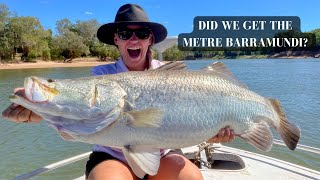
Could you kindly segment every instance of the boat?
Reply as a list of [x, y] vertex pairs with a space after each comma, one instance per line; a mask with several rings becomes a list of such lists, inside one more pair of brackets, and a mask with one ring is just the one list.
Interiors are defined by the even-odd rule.
[[[205, 180], [220, 179], [226, 180], [231, 179], [235, 179], [239, 180], [244, 179], [274, 179], [272, 180], [281, 179], [294, 179], [298, 180], [305, 179], [320, 180], [320, 171], [315, 170], [282, 160], [255, 153], [219, 144], [202, 143], [197, 146], [186, 147], [181, 149], [181, 154], [197, 165]], [[91, 152], [88, 152], [39, 168], [25, 174], [19, 175], [11, 180], [23, 180], [31, 178], [40, 174], [45, 173], [58, 168], [61, 168], [72, 163], [88, 158]], [[302, 145], [298, 145], [296, 148], [302, 150], [320, 155], [320, 149], [313, 147]], [[283, 142], [279, 140], [274, 140], [274, 144], [285, 146]], [[84, 180], [86, 176], [83, 175], [73, 180]]]

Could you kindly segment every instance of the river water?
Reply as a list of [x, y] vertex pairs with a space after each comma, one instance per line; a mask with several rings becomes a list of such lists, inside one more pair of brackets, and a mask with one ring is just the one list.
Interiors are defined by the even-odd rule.
[[[296, 123], [301, 129], [302, 134], [300, 144], [317, 147], [320, 148], [320, 71], [320, 60], [314, 59], [303, 59], [285, 60], [287, 59], [263, 60], [218, 60], [224, 63], [242, 83], [246, 84], [250, 89], [266, 97], [272, 97], [280, 100], [288, 118], [292, 122]], [[0, 117], [0, 179], [10, 179], [18, 175], [31, 171], [35, 169], [90, 150], [92, 145], [76, 142], [69, 142], [62, 140], [57, 133], [43, 122], [35, 124], [16, 124], [5, 120]], [[0, 113], [10, 104], [8, 97], [14, 88], [22, 86], [24, 78], [28, 76], [37, 76], [55, 79], [72, 78], [90, 76], [90, 68], [50, 68], [46, 69], [0, 70]], [[274, 145], [270, 152], [264, 153], [256, 150], [239, 138], [227, 145], [263, 154], [285, 160], [320, 171], [320, 156], [298, 150], [292, 151], [285, 147]], [[83, 174], [86, 160], [81, 161], [39, 176], [34, 179], [68, 179], [75, 178]], [[199, 69], [215, 61], [216, 60], [198, 60], [196, 61], [187, 61], [187, 64], [190, 69]], [[275, 132], [275, 138], [279, 139]]]

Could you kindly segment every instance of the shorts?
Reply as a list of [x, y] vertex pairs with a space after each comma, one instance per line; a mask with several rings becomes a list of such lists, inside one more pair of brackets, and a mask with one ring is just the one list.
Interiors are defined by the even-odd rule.
[[[107, 153], [103, 152], [92, 152], [89, 157], [89, 160], [87, 161], [85, 173], [86, 179], [87, 179], [89, 174], [95, 166], [104, 161], [109, 160], [118, 160], [118, 159], [114, 157]], [[179, 149], [172, 149], [174, 150], [170, 150], [166, 155], [171, 154], [182, 154], [182, 151]], [[147, 179], [148, 175], [147, 175], [142, 179]]]
[[[95, 166], [104, 161], [111, 160], [116, 160], [120, 161], [118, 159], [107, 153], [103, 152], [92, 152], [89, 157], [89, 161], [88, 159], [86, 166], [85, 175], [86, 179], [88, 179], [89, 174]], [[141, 179], [147, 179], [148, 175], [146, 175]]]

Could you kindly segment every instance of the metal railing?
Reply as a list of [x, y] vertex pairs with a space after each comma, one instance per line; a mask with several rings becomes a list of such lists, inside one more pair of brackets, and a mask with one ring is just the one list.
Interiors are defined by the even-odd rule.
[[57, 162], [54, 163], [40, 168], [28, 173], [24, 174], [18, 176], [11, 180], [23, 180], [28, 179], [37, 175], [53, 170], [64, 166], [81, 160], [87, 158], [91, 153], [92, 152], [87, 152], [85, 153], [71, 157], [72, 158], [65, 159], [61, 161]]
[[[313, 147], [304, 145], [300, 145], [298, 144], [296, 148], [297, 149], [305, 151], [314, 153], [319, 154], [320, 154], [320, 149], [318, 148]], [[283, 141], [276, 139], [274, 139], [273, 142], [275, 144], [283, 146], [286, 146], [284, 142], [283, 144]]]

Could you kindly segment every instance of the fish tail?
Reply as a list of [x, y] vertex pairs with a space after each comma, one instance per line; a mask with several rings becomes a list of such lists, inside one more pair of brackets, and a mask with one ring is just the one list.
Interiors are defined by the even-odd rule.
[[293, 150], [295, 149], [300, 138], [300, 128], [294, 124], [289, 122], [281, 105], [279, 101], [275, 99], [269, 99], [270, 102], [273, 108], [276, 112], [279, 118], [279, 125], [275, 127], [286, 145], [289, 149]]

